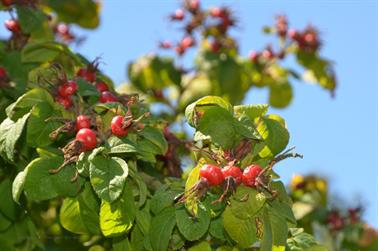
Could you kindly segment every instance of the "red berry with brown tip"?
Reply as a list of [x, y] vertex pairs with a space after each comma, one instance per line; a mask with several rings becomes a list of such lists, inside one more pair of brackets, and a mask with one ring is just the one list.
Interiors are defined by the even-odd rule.
[[79, 115], [76, 119], [76, 128], [78, 132], [81, 129], [86, 128], [90, 128], [91, 126], [91, 120], [88, 116], [84, 115]]
[[113, 118], [111, 122], [111, 128], [112, 134], [119, 137], [123, 137], [127, 135], [128, 133], [128, 128], [124, 128], [123, 124], [124, 118], [123, 116], [119, 115], [114, 117]]
[[99, 100], [101, 103], [116, 102], [118, 101], [116, 96], [110, 92], [108, 91], [104, 91], [100, 93], [100, 97]]
[[5, 27], [10, 31], [14, 33], [20, 33], [21, 31], [21, 27], [18, 21], [18, 20], [13, 19], [9, 19], [4, 22]]
[[101, 81], [102, 82], [97, 82], [95, 86], [98, 91], [101, 92], [108, 91], [109, 88], [108, 87], [106, 83]]
[[231, 177], [233, 177], [235, 180], [237, 185], [238, 185], [242, 182], [242, 178], [243, 174], [240, 169], [239, 167], [233, 166], [227, 166], [223, 168], [222, 171], [224, 178]]
[[256, 164], [253, 164], [244, 169], [242, 177], [242, 181], [245, 186], [252, 187], [256, 187], [256, 179], [258, 176], [263, 170], [264, 169], [260, 166]]
[[73, 103], [70, 97], [63, 97], [59, 96], [55, 98], [56, 102], [57, 102], [65, 107], [65, 109], [70, 109], [68, 108], [72, 107]]
[[76, 140], [80, 142], [82, 145], [82, 151], [87, 151], [91, 150], [95, 148], [97, 144], [96, 133], [92, 130], [88, 128], [83, 128], [78, 131], [76, 135]]
[[224, 181], [224, 177], [222, 172], [220, 168], [217, 166], [210, 164], [206, 164], [202, 166], [200, 170], [200, 177], [205, 178], [208, 182], [210, 186], [215, 186], [220, 184]]
[[78, 76], [88, 81], [89, 82], [94, 82], [96, 79], [96, 72], [94, 71], [89, 70], [85, 68], [81, 68], [77, 73], [77, 77]]
[[220, 50], [222, 46], [222, 45], [219, 41], [215, 40], [217, 41], [213, 41], [210, 45], [211, 51], [214, 53], [218, 53]]
[[72, 95], [77, 91], [78, 87], [75, 81], [69, 81], [63, 84], [58, 87], [58, 92], [60, 96], [64, 97], [68, 97]]

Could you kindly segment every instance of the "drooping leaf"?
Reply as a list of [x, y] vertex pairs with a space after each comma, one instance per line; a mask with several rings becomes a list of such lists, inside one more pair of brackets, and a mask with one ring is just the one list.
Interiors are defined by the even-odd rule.
[[232, 212], [230, 208], [226, 208], [222, 216], [223, 222], [223, 226], [229, 236], [237, 243], [240, 248], [246, 248], [250, 247], [257, 241], [256, 230], [254, 219], [248, 219], [244, 220], [236, 217]]
[[0, 155], [5, 159], [9, 161], [14, 161], [14, 159], [16, 144], [21, 136], [25, 126], [27, 120], [28, 120], [30, 113], [27, 113], [22, 117], [15, 122], [8, 118], [3, 121], [0, 125]]
[[123, 190], [126, 179], [128, 175], [128, 166], [126, 162], [121, 158], [115, 157], [108, 158], [101, 155], [97, 155], [92, 159], [90, 159], [90, 181], [94, 190], [100, 198], [110, 203], [116, 200], [121, 194]]
[[111, 203], [103, 199], [101, 203], [100, 216], [100, 224], [101, 230], [105, 237], [110, 237], [119, 236], [130, 231], [133, 225], [136, 213], [136, 207], [134, 202], [134, 198], [132, 192], [131, 187], [126, 183], [124, 190], [121, 196], [115, 201]]

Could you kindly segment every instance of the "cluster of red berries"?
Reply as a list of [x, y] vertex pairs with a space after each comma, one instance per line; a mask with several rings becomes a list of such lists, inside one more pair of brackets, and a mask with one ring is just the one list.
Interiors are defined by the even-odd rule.
[[344, 217], [338, 210], [332, 210], [328, 213], [326, 218], [326, 222], [329, 227], [331, 231], [339, 231], [343, 229], [347, 224], [347, 223], [354, 224], [360, 222], [361, 207], [356, 207], [358, 208], [349, 208], [348, 211], [348, 215]]
[[313, 27], [314, 26], [309, 25], [302, 31], [301, 32], [294, 29], [289, 30], [288, 35], [298, 46], [300, 49], [309, 52], [313, 52], [319, 49], [321, 45], [321, 42], [319, 38], [319, 34], [318, 30]]
[[206, 180], [209, 186], [216, 186], [222, 184], [226, 179], [230, 178], [234, 179], [235, 183], [239, 186], [242, 182], [245, 186], [252, 187], [257, 187], [256, 179], [260, 174], [263, 170], [263, 168], [257, 164], [253, 164], [245, 168], [243, 173], [240, 168], [236, 166], [230, 165], [223, 168], [222, 169], [215, 165], [210, 164], [206, 164], [201, 167], [200, 172], [200, 177]]
[[270, 45], [268, 45], [263, 51], [259, 52], [254, 51], [250, 51], [249, 55], [249, 59], [253, 62], [256, 63], [260, 63], [260, 64], [268, 62], [278, 57], [279, 58], [283, 58], [284, 56], [285, 55], [281, 52], [279, 53], [275, 53]]
[[[226, 33], [228, 32], [229, 28], [235, 25], [235, 19], [233, 18], [229, 9], [225, 7], [215, 7], [211, 8], [207, 11], [202, 10], [200, 7], [200, 2], [197, 0], [185, 0], [182, 8], [178, 9], [170, 15], [170, 21], [182, 21], [186, 20], [183, 29], [185, 32], [184, 38], [180, 40], [174, 48], [175, 52], [179, 55], [183, 55], [187, 50], [189, 48], [195, 46], [196, 42], [195, 43], [194, 32], [198, 29], [201, 34], [208, 38], [212, 38], [209, 40], [211, 52], [217, 53], [224, 47], [226, 47], [230, 40], [226, 38]], [[173, 46], [170, 41], [163, 41], [159, 43], [159, 47], [163, 49], [171, 49]], [[188, 15], [190, 18], [185, 19]], [[208, 16], [212, 19], [207, 19]]]
[[[97, 136], [95, 130], [91, 129], [92, 125], [91, 118], [86, 115], [80, 115], [76, 117], [75, 125], [76, 135], [75, 139], [81, 143], [81, 151], [89, 151], [93, 149], [97, 146]], [[111, 125], [111, 130], [112, 134], [116, 136], [121, 137], [127, 136], [128, 130], [132, 123], [131, 119], [127, 120], [127, 117], [122, 116], [118, 115], [112, 118]]]
[[[92, 84], [94, 84], [96, 88], [100, 93], [99, 102], [104, 103], [113, 102], [117, 102], [118, 98], [111, 92], [109, 90], [108, 86], [105, 82], [101, 81], [96, 81], [96, 68], [90, 65], [86, 68], [82, 68], [77, 72], [77, 76], [84, 79]], [[70, 80], [72, 81], [63, 81], [64, 83], [59, 85], [58, 90], [58, 96], [55, 98], [57, 102], [63, 105], [67, 109], [71, 107], [73, 103], [71, 96], [77, 91], [78, 87], [77, 82]]]

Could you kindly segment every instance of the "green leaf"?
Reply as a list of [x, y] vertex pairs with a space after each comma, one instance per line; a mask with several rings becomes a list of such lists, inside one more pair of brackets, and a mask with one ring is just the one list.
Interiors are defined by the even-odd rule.
[[224, 232], [223, 223], [222, 217], [218, 217], [216, 218], [211, 220], [209, 231], [210, 235], [220, 240], [226, 240], [226, 237]]
[[223, 226], [229, 236], [237, 243], [240, 248], [246, 248], [250, 247], [257, 241], [256, 230], [254, 219], [248, 219], [244, 220], [236, 217], [232, 212], [230, 208], [226, 208], [222, 216], [223, 222]]
[[48, 104], [52, 107], [54, 106], [54, 102], [53, 98], [50, 93], [45, 90], [46, 89], [38, 88], [34, 88], [23, 95], [17, 99], [18, 100], [7, 108], [7, 113], [8, 117], [14, 121], [18, 119], [26, 114], [30, 112], [31, 108], [39, 104]]
[[130, 243], [127, 237], [123, 238], [113, 238], [112, 246], [113, 250], [114, 251], [135, 251], [132, 248]]
[[176, 223], [175, 212], [175, 208], [170, 207], [163, 210], [157, 215], [152, 219], [149, 235], [151, 246], [154, 251], [163, 251], [168, 250], [168, 246], [171, 235]]
[[131, 187], [126, 183], [123, 193], [119, 199], [111, 203], [103, 199], [101, 203], [100, 216], [100, 224], [101, 230], [105, 237], [110, 237], [119, 236], [123, 234], [128, 232], [132, 228], [136, 213], [136, 207], [135, 205]]
[[78, 89], [77, 91], [79, 95], [85, 98], [88, 98], [88, 104], [92, 105], [97, 103], [100, 95], [99, 92], [93, 84], [91, 84], [83, 79], [81, 78], [80, 78], [76, 80], [77, 86], [78, 84]]
[[264, 148], [259, 152], [260, 157], [263, 158], [273, 157], [285, 149], [289, 141], [289, 134], [287, 129], [281, 125], [281, 123], [276, 120], [268, 118], [260, 118], [257, 122], [257, 130], [264, 140], [263, 144]]
[[264, 234], [261, 243], [261, 251], [285, 250], [286, 241], [288, 237], [288, 228], [286, 220], [282, 217], [277, 216], [269, 211], [270, 210], [265, 209], [263, 213]]
[[239, 186], [235, 195], [231, 198], [230, 205], [228, 206], [231, 210], [234, 216], [241, 219], [246, 219], [251, 218], [257, 214], [265, 204], [266, 198], [263, 193], [258, 193], [257, 190], [247, 187], [243, 186]]
[[39, 103], [33, 107], [32, 111], [31, 111], [27, 126], [27, 135], [26, 139], [29, 146], [36, 147], [44, 147], [49, 145], [53, 143], [53, 142], [49, 136], [49, 134], [60, 126], [61, 126], [61, 123], [51, 120], [47, 121], [45, 120], [57, 114], [54, 108], [47, 103]]
[[184, 90], [179, 100], [179, 107], [183, 109], [190, 104], [203, 97], [206, 96], [210, 95], [212, 92], [212, 83], [209, 78], [205, 75], [201, 74], [194, 77], [190, 76], [185, 77], [182, 84]]
[[67, 23], [74, 23], [84, 28], [92, 29], [97, 27], [100, 21], [99, 16], [100, 7], [98, 1], [88, 0], [67, 0], [63, 1], [57, 0], [47, 0], [46, 2], [58, 15], [59, 21]]
[[201, 158], [198, 162], [196, 166], [191, 170], [186, 181], [185, 188], [185, 195], [187, 198], [185, 201], [185, 205], [188, 210], [193, 216], [197, 216], [198, 212], [198, 198], [191, 196], [190, 189], [199, 181], [200, 177], [200, 168], [206, 163], [205, 159]]
[[140, 58], [136, 61], [128, 65], [128, 74], [132, 84], [142, 91], [145, 92], [151, 89], [160, 90], [165, 87], [172, 85], [176, 86], [180, 85], [181, 81], [181, 72], [176, 68], [174, 64], [173, 59], [169, 58], [165, 58], [159, 57], [152, 55], [148, 55]]
[[210, 245], [207, 241], [203, 241], [189, 248], [188, 251], [210, 251], [212, 250]]
[[89, 233], [96, 235], [99, 235], [101, 232], [99, 222], [99, 216], [100, 206], [97, 198], [89, 182], [86, 182], [84, 188], [78, 196], [77, 198], [79, 203], [80, 210], [80, 214], [82, 219], [85, 223], [86, 228], [87, 228]]
[[95, 191], [100, 198], [110, 203], [116, 200], [121, 194], [123, 190], [126, 179], [128, 175], [128, 165], [124, 160], [117, 157], [107, 158], [101, 155], [97, 155], [97, 156], [90, 160], [90, 181]]
[[272, 182], [271, 187], [271, 188], [277, 192], [278, 192], [278, 196], [272, 201], [268, 202], [271, 207], [269, 207], [272, 213], [275, 214], [280, 217], [283, 217], [292, 224], [295, 225], [296, 223], [296, 219], [293, 212], [292, 207], [292, 203], [291, 199], [287, 193], [284, 184], [280, 181], [275, 181], [277, 182]]
[[[289, 250], [292, 251], [296, 251], [307, 250], [305, 251], [314, 250], [323, 250], [321, 249], [309, 249], [312, 248], [319, 247], [318, 243], [313, 236], [307, 233], [303, 232], [303, 228], [292, 228], [288, 230], [291, 232], [291, 237], [287, 239], [287, 245]], [[327, 249], [323, 247], [324, 251], [329, 250]]]
[[21, 26], [23, 32], [31, 35], [31, 39], [35, 41], [36, 40], [53, 40], [54, 38], [51, 27], [49, 26], [47, 16], [43, 11], [38, 8], [32, 8], [28, 6], [17, 5], [16, 8], [17, 12], [17, 16]]
[[192, 216], [187, 212], [185, 207], [181, 207], [176, 209], [176, 218], [177, 226], [180, 232], [186, 239], [190, 241], [199, 240], [208, 230], [210, 223], [211, 216], [209, 211], [204, 209], [200, 207], [198, 209], [198, 215], [195, 217]]
[[83, 234], [88, 233], [88, 231], [86, 227], [86, 223], [82, 218], [80, 212], [79, 202], [77, 198], [71, 198], [69, 197], [64, 199], [62, 206], [60, 210], [60, 214], [59, 216], [60, 222], [65, 229], [73, 233], [79, 234]]
[[16, 144], [22, 134], [24, 127], [26, 122], [29, 117], [30, 113], [29, 113], [27, 114], [26, 114], [15, 122], [8, 118], [3, 121], [0, 125], [0, 152], [1, 156], [5, 159], [13, 162], [15, 153]]
[[[0, 213], [0, 236], [2, 231], [3, 232], [7, 230], [12, 224], [13, 223]], [[8, 249], [4, 249], [4, 247], [0, 245], [1, 250], [6, 250]]]
[[233, 147], [235, 143], [235, 138], [237, 134], [234, 125], [234, 119], [230, 113], [226, 110], [220, 107], [214, 106], [216, 107], [210, 107], [205, 111], [203, 115], [200, 119], [198, 125], [197, 130], [201, 132], [202, 134], [210, 136], [212, 143], [216, 144], [224, 149], [229, 149]]
[[[25, 180], [23, 185], [25, 194], [29, 200], [45, 200], [54, 198], [58, 196], [75, 196], [80, 190], [83, 181], [80, 176], [75, 182], [71, 182], [71, 178], [74, 177], [76, 170], [73, 165], [68, 165], [66, 166], [56, 174], [50, 174], [49, 171], [58, 167], [63, 163], [63, 157], [57, 156], [58, 157], [44, 158], [38, 158], [33, 160], [25, 169]], [[21, 183], [19, 186], [22, 187]]]
[[199, 112], [203, 112], [206, 108], [213, 107], [220, 107], [224, 109], [230, 113], [231, 115], [233, 112], [233, 108], [231, 104], [225, 100], [219, 97], [215, 96], [206, 96], [194, 102], [188, 106], [187, 107], [185, 111], [185, 116], [188, 122], [192, 127], [196, 127], [198, 122]]
[[22, 171], [18, 173], [13, 182], [12, 187], [12, 196], [14, 201], [19, 204], [19, 199], [23, 191], [26, 177], [27, 172], [26, 171]]
[[243, 115], [243, 114], [247, 115], [250, 119], [252, 121], [256, 118], [266, 115], [266, 114], [268, 110], [268, 105], [263, 104], [259, 104], [257, 105], [242, 105], [234, 106], [234, 112], [237, 117], [239, 117]]
[[278, 82], [273, 85], [270, 86], [269, 99], [269, 104], [274, 107], [277, 108], [283, 108], [287, 106], [291, 103], [293, 96], [293, 92], [292, 87], [289, 82], [285, 82], [281, 83]]
[[150, 127], [146, 127], [138, 134], [140, 135], [151, 142], [159, 148], [159, 154], [164, 155], [166, 152], [168, 148], [168, 144], [164, 137], [163, 133], [158, 129], [156, 128]]
[[1, 200], [0, 207], [0, 214], [2, 214], [8, 218], [9, 219], [14, 221], [17, 217], [17, 206], [13, 200], [12, 197], [12, 184], [11, 179], [7, 178], [3, 180], [2, 180], [0, 184], [0, 202]]
[[156, 215], [160, 213], [163, 209], [167, 208], [173, 205], [175, 194], [172, 190], [167, 190], [166, 187], [162, 187], [157, 191], [155, 193], [151, 200], [151, 204], [150, 205], [152, 213]]
[[76, 60], [74, 54], [70, 51], [66, 45], [57, 42], [51, 41], [41, 41], [37, 42], [29, 43], [22, 49], [22, 62], [29, 63], [40, 63], [49, 62], [54, 60], [60, 55], [64, 54], [68, 56], [72, 59]]

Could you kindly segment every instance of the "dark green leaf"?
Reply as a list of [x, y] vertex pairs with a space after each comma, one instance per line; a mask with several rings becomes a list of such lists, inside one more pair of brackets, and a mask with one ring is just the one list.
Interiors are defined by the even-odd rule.
[[154, 251], [164, 251], [168, 250], [168, 246], [171, 235], [176, 223], [175, 212], [175, 208], [171, 207], [166, 208], [153, 218], [151, 224], [149, 236], [151, 245]]
[[198, 213], [196, 217], [194, 217], [187, 212], [185, 207], [181, 207], [176, 209], [176, 218], [177, 226], [180, 232], [186, 239], [190, 241], [199, 240], [207, 231], [209, 227], [211, 216], [209, 211], [204, 209], [200, 207], [198, 209]]

